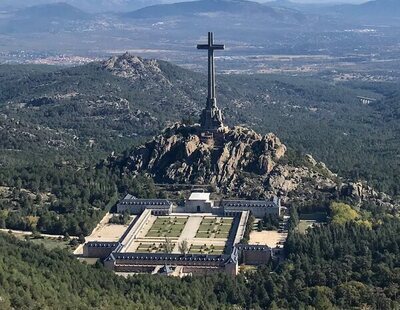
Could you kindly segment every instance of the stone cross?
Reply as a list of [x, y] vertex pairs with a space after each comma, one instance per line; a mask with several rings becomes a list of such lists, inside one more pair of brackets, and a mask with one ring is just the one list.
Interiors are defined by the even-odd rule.
[[226, 46], [218, 44], [214, 44], [213, 38], [213, 34], [212, 32], [208, 32], [208, 44], [203, 44], [197, 45], [197, 49], [206, 50], [208, 50], [208, 93], [207, 104], [208, 108], [210, 108], [215, 107], [216, 103], [215, 75], [214, 54], [214, 50], [224, 50]]

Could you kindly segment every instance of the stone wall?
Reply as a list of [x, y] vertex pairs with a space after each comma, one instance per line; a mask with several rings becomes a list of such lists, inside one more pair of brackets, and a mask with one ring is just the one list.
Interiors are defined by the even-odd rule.
[[185, 211], [191, 213], [213, 213], [213, 203], [212, 201], [196, 200], [187, 200], [185, 204]]
[[120, 246], [120, 243], [112, 242], [89, 242], [84, 245], [83, 250], [83, 257], [90, 258], [97, 258], [104, 259], [108, 257], [108, 256]]
[[238, 245], [237, 248], [239, 252], [239, 256], [240, 262], [246, 265], [255, 265], [255, 266], [267, 264], [270, 260], [272, 251], [270, 250], [272, 249], [267, 246], [257, 245]]
[[126, 250], [135, 239], [150, 217], [151, 215], [151, 210], [145, 210], [134, 223], [134, 224], [129, 226], [127, 230], [127, 233], [124, 234], [124, 238], [121, 241], [122, 246], [121, 252], [125, 252]]

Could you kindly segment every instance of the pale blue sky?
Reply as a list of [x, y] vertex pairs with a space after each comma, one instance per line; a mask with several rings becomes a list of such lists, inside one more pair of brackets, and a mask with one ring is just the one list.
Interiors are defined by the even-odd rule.
[[292, 2], [307, 3], [329, 3], [333, 2], [348, 3], [361, 3], [368, 2], [365, 0], [342, 0], [338, 1], [326, 0], [297, 0]]
[[[353, 4], [353, 3], [357, 4], [366, 2], [369, 0], [291, 0], [292, 2], [303, 3], [346, 3]], [[261, 2], [268, 2], [271, 0], [258, 0]]]

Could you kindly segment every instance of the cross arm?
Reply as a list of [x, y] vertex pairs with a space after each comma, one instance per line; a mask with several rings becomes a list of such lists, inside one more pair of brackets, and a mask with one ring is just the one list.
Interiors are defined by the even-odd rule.
[[209, 49], [209, 45], [207, 44], [199, 44], [198, 46], [197, 44], [197, 49], [208, 50]]
[[225, 49], [225, 45], [224, 45], [214, 44], [216, 45], [212, 45], [212, 49], [217, 50], [224, 50]]
[[217, 45], [219, 44], [211, 45], [211, 46], [207, 44], [199, 44], [201, 45], [197, 45], [197, 49], [206, 50], [223, 50], [225, 49], [225, 45]]

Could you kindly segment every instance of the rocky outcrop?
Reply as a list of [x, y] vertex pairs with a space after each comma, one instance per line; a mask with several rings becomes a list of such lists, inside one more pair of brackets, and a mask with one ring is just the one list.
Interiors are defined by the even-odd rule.
[[229, 129], [225, 127], [212, 136], [201, 133], [200, 127], [177, 124], [166, 129], [163, 133], [144, 145], [135, 149], [125, 158], [109, 158], [107, 164], [115, 169], [121, 169], [124, 174], [138, 174], [143, 173], [153, 177], [157, 183], [213, 185], [221, 194], [249, 198], [267, 198], [273, 195], [278, 195], [287, 203], [294, 203], [298, 204], [333, 200], [343, 198], [351, 199], [357, 203], [368, 201], [389, 206], [393, 205], [389, 196], [378, 193], [360, 183], [345, 183], [322, 163], [316, 161], [310, 154], [300, 160], [301, 165], [295, 166], [287, 163], [285, 155], [287, 150], [285, 145], [273, 134], [261, 135], [252, 130], [239, 126]]
[[342, 185], [340, 189], [341, 195], [353, 198], [355, 200], [361, 203], [364, 201], [372, 201], [379, 202], [379, 204], [384, 206], [391, 207], [395, 204], [390, 196], [384, 193], [375, 191], [372, 187], [362, 182], [349, 182]]
[[223, 191], [235, 191], [238, 187], [242, 173], [254, 173], [261, 176], [269, 174], [274, 168], [281, 157], [285, 154], [286, 148], [275, 135], [271, 134], [264, 136], [242, 127], [235, 127], [231, 129], [224, 128], [212, 137], [202, 135], [196, 126], [186, 126], [177, 124], [172, 127], [166, 129], [163, 134], [156, 137], [151, 141], [133, 151], [127, 160], [125, 168], [128, 172], [139, 173], [144, 172], [150, 174], [157, 182], [203, 184], [214, 184]]
[[158, 84], [171, 86], [171, 82], [167, 79], [160, 68], [158, 61], [153, 59], [144, 59], [140, 57], [126, 53], [118, 57], [113, 57], [107, 60], [102, 64], [103, 68], [111, 72], [113, 75], [129, 79], [133, 81], [142, 80], [147, 82], [145, 83], [153, 82], [160, 83]]

